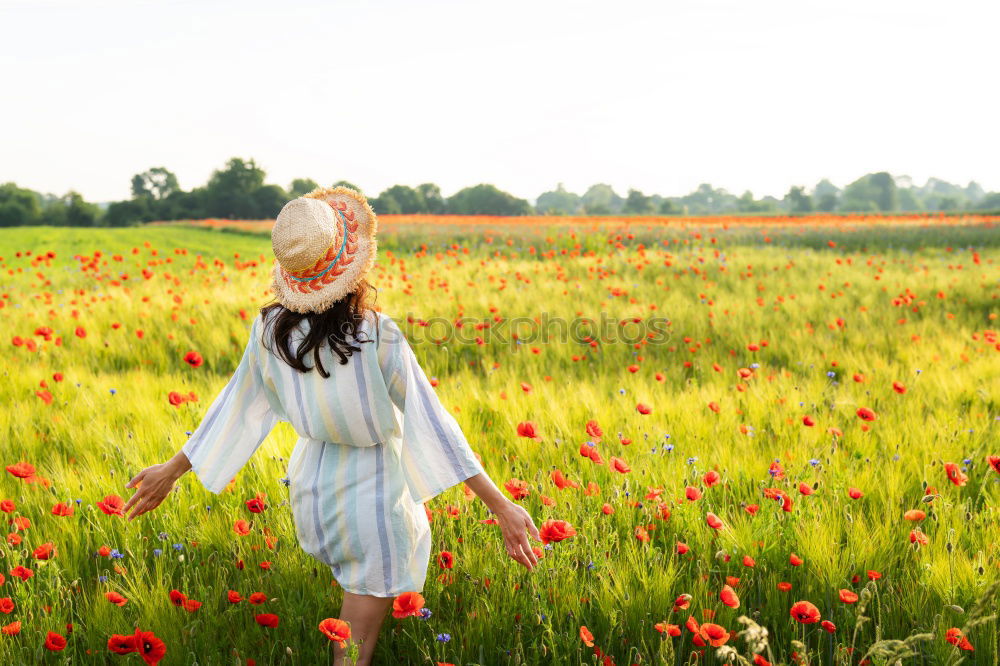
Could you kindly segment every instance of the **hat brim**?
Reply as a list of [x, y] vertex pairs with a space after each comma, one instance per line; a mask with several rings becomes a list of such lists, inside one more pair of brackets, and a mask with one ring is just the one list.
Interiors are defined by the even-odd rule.
[[[339, 186], [328, 188], [318, 188], [303, 196], [325, 201], [342, 210], [348, 219], [341, 231], [347, 229], [347, 237], [335, 265], [320, 278], [307, 282], [294, 280], [280, 264], [276, 262], [272, 272], [272, 287], [276, 300], [288, 309], [300, 313], [323, 312], [355, 290], [374, 265], [377, 249], [377, 218], [364, 195], [350, 188]], [[336, 244], [338, 249], [343, 240], [343, 235], [338, 235]]]

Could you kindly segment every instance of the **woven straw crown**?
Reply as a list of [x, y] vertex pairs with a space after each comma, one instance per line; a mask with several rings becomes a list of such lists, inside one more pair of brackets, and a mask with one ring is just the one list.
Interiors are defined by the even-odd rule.
[[302, 313], [324, 311], [354, 290], [374, 264], [377, 246], [375, 238], [377, 219], [366, 199], [361, 193], [346, 187], [316, 188], [302, 197], [289, 201], [279, 213], [272, 229], [272, 246], [277, 262], [274, 268], [272, 285], [277, 301], [290, 310]]

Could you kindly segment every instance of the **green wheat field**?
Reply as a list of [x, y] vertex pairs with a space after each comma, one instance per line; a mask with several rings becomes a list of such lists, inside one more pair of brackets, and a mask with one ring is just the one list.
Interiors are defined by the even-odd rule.
[[[542, 524], [571, 527], [572, 536], [536, 546], [543, 559], [532, 573], [511, 560], [484, 504], [460, 484], [427, 503], [434, 540], [421, 614], [386, 618], [374, 662], [382, 664], [997, 664], [1000, 651], [1000, 319], [1000, 231], [995, 220], [897, 225], [821, 223], [767, 227], [765, 222], [672, 224], [577, 219], [549, 225], [386, 223], [380, 232], [379, 263], [371, 275], [381, 311], [395, 318], [495, 483]], [[223, 494], [211, 495], [188, 473], [159, 508], [130, 523], [118, 514], [127, 481], [144, 467], [167, 460], [182, 446], [239, 362], [253, 316], [268, 299], [273, 256], [268, 234], [179, 224], [112, 230], [29, 228], [0, 230], [3, 474], [0, 491], [6, 536], [0, 549], [0, 664], [141, 663], [142, 654], [116, 655], [108, 640], [141, 629], [163, 642], [162, 664], [322, 664], [333, 652], [318, 623], [339, 613], [341, 593], [329, 569], [299, 549], [288, 504], [287, 463], [296, 435], [282, 422]], [[251, 513], [246, 500], [261, 496], [267, 509]], [[171, 590], [198, 602], [176, 605]], [[184, 359], [193, 350], [204, 360], [196, 367]]]

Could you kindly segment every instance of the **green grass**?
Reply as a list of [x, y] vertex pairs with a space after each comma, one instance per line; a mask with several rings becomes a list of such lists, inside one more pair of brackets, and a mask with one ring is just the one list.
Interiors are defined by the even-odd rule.
[[[387, 230], [374, 280], [382, 309], [404, 325], [417, 355], [498, 486], [513, 478], [527, 481], [531, 494], [521, 502], [536, 520], [566, 519], [578, 534], [547, 549], [538, 569], [530, 573], [508, 558], [484, 505], [456, 487], [432, 500], [434, 544], [424, 596], [432, 618], [386, 619], [376, 663], [533, 664], [595, 662], [578, 633], [583, 624], [616, 663], [688, 663], [693, 634], [682, 627], [689, 615], [739, 631], [743, 614], [767, 628], [775, 663], [791, 663], [792, 640], [804, 641], [811, 664], [855, 663], [875, 645], [872, 663], [891, 663], [883, 641], [925, 632], [911, 663], [938, 664], [975, 654], [976, 663], [997, 663], [1000, 626], [994, 617], [967, 629], [976, 652], [958, 652], [943, 639], [946, 629], [973, 624], [977, 600], [991, 612], [997, 601], [1000, 484], [986, 457], [1000, 454], [1000, 351], [983, 334], [1000, 329], [999, 235], [990, 227], [768, 230], [745, 227], [698, 231], [638, 224], [626, 229], [399, 229]], [[234, 370], [246, 341], [248, 317], [267, 300], [271, 254], [269, 237], [174, 227], [113, 230], [1, 229], [0, 340], [6, 345], [1, 429], [7, 465], [27, 460], [51, 486], [3, 476], [0, 491], [30, 523], [19, 545], [2, 545], [0, 597], [11, 596], [16, 609], [0, 623], [22, 621], [21, 634], [0, 637], [2, 663], [134, 661], [108, 652], [107, 637], [142, 627], [167, 641], [167, 663], [235, 663], [235, 655], [259, 663], [316, 664], [330, 653], [317, 623], [338, 613], [341, 594], [328, 569], [298, 548], [282, 478], [296, 434], [281, 423], [238, 477], [235, 489], [213, 497], [188, 474], [163, 506], [133, 523], [102, 513], [95, 504], [107, 495], [130, 496], [123, 484], [140, 469], [173, 456]], [[542, 317], [669, 318], [667, 339], [642, 345], [553, 338], [517, 343], [493, 320], [493, 332], [466, 326], [461, 337], [435, 345], [425, 328], [405, 321]], [[837, 627], [834, 633], [793, 621], [788, 610], [798, 600], [809, 600]], [[590, 419], [601, 424], [600, 465], [579, 454]], [[270, 601], [256, 607], [226, 601], [226, 590], [265, 593]], [[66, 635], [66, 622], [74, 625], [63, 653], [41, 648], [49, 629]], [[169, 604], [174, 587], [205, 604], [193, 614]], [[440, 581], [435, 555], [445, 549], [456, 557], [451, 581]], [[943, 463], [958, 463], [969, 477], [964, 487], [948, 482]], [[860, 605], [839, 602], [839, 589], [854, 590], [868, 602], [858, 629]], [[742, 603], [732, 610], [718, 601], [728, 576]], [[243, 504], [257, 492], [266, 493], [270, 509], [255, 516]], [[791, 513], [762, 494], [779, 487], [794, 499]], [[280, 615], [278, 629], [260, 628], [252, 616], [263, 611]], [[516, 436], [521, 421], [537, 423], [540, 442]], [[200, 401], [172, 407], [168, 392], [195, 392]], [[549, 476], [556, 468], [581, 486], [559, 490]], [[671, 516], [662, 520], [649, 489], [660, 487]], [[252, 520], [253, 534], [237, 538], [231, 526], [237, 518]], [[48, 541], [57, 549], [53, 560], [36, 560], [31, 552]], [[102, 251], [96, 271], [82, 271], [74, 255], [91, 257]], [[656, 632], [658, 621], [682, 626], [677, 639]], [[8, 575], [20, 563], [36, 573], [25, 583]], [[182, 362], [190, 348], [205, 356], [200, 369]], [[50, 514], [57, 501], [77, 508], [70, 518]], [[120, 608], [103, 598], [110, 589], [130, 599]], [[39, 326], [51, 327], [61, 346], [34, 334]], [[692, 594], [690, 610], [672, 611], [680, 594]], [[700, 501], [683, 501], [686, 485], [703, 489]], [[779, 459], [787, 478], [774, 481], [767, 469]], [[10, 344], [15, 336], [36, 340], [37, 351]], [[49, 406], [35, 395], [44, 380], [54, 399]], [[606, 464], [615, 455], [632, 469], [620, 474]], [[95, 555], [103, 544], [121, 552], [120, 560]], [[903, 520], [907, 509], [928, 513], [920, 524]], [[860, 406], [879, 416], [867, 425], [855, 415]], [[913, 528], [927, 534], [927, 546], [910, 544]], [[705, 525], [707, 511], [723, 519], [721, 531]], [[703, 475], [717, 470], [721, 483], [706, 488]], [[33, 267], [31, 258], [52, 250], [56, 257]], [[634, 537], [638, 526], [650, 527], [648, 543]], [[800, 495], [798, 484], [818, 485], [814, 495]], [[938, 491], [932, 503], [922, 502], [926, 485]], [[264, 541], [265, 528], [278, 539], [273, 550]], [[805, 560], [798, 568], [788, 564], [792, 551]], [[745, 641], [729, 640], [746, 659]], [[736, 373], [757, 363], [749, 380]]]

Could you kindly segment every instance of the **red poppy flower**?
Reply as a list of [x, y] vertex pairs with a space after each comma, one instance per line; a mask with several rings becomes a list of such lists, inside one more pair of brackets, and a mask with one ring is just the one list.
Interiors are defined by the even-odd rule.
[[590, 647], [594, 647], [594, 637], [593, 635], [586, 626], [581, 625], [579, 629], [579, 635], [584, 644]]
[[707, 487], [711, 487], [719, 483], [721, 479], [721, 477], [718, 472], [714, 470], [711, 470], [703, 476], [703, 481]]
[[794, 603], [790, 610], [790, 614], [794, 619], [803, 624], [810, 623], [816, 623], [820, 621], [820, 614], [818, 608], [810, 602], [806, 601], [801, 601]]
[[103, 501], [98, 501], [97, 505], [106, 515], [123, 515], [123, 508], [125, 503], [124, 499], [117, 495], [108, 495], [104, 497]]
[[971, 644], [960, 629], [956, 628], [951, 628], [946, 631], [945, 640], [949, 643], [958, 647], [963, 650], [971, 651], [975, 650]]
[[839, 592], [839, 597], [842, 602], [847, 603], [854, 603], [858, 601], [858, 595], [852, 591], [847, 589], [841, 589]]
[[740, 602], [739, 598], [731, 586], [725, 585], [720, 593], [720, 600], [727, 606], [733, 608], [737, 608], [740, 606]]
[[341, 648], [346, 647], [346, 642], [351, 636], [351, 632], [349, 624], [342, 620], [334, 618], [326, 618], [319, 623], [319, 631], [331, 641], [337, 642]]
[[267, 600], [267, 595], [261, 592], [256, 592], [251, 594], [248, 600], [250, 604], [255, 605], [259, 605], [265, 603]]
[[5, 597], [0, 600], [0, 612], [7, 614], [12, 613], [15, 608], [15, 604], [10, 597]]
[[857, 416], [863, 420], [871, 422], [877, 419], [877, 415], [874, 411], [870, 409], [865, 407], [861, 407], [856, 412]]
[[827, 620], [821, 621], [821, 627], [826, 631], [831, 634], [835, 632], [836, 628], [835, 624]]
[[900, 394], [904, 394], [907, 390], [904, 384], [895, 380], [892, 385], [894, 391]]
[[188, 351], [184, 357], [184, 361], [193, 367], [200, 367], [203, 363], [203, 358], [198, 352], [194, 351]]
[[678, 555], [683, 555], [689, 552], [689, 547], [686, 543], [682, 542], [677, 542], [676, 551]]
[[51, 542], [47, 542], [37, 547], [33, 552], [33, 556], [37, 559], [46, 560], [50, 559], [56, 555], [54, 544]]
[[681, 635], [681, 631], [680, 626], [664, 622], [654, 624], [654, 629], [661, 633], [665, 633], [670, 636], [676, 637]]
[[776, 588], [783, 592], [791, 591], [792, 587], [792, 584], [788, 582], [779, 582]]
[[706, 521], [707, 525], [713, 529], [719, 530], [723, 527], [723, 523], [713, 512], [708, 512], [706, 515]]
[[540, 439], [536, 424], [530, 421], [527, 421], [518, 423], [517, 428], [517, 434], [522, 437], [533, 439]]
[[591, 420], [586, 423], [585, 429], [588, 435], [595, 440], [599, 440], [603, 436], [603, 432], [601, 428], [595, 420]]
[[577, 535], [576, 531], [566, 520], [555, 520], [551, 519], [543, 522], [539, 529], [539, 534], [544, 545], [552, 542], [559, 542], [565, 539]]
[[923, 521], [926, 517], [926, 513], [924, 511], [916, 509], [905, 511], [904, 515], [904, 519], [915, 522]]
[[864, 495], [860, 489], [853, 487], [848, 488], [848, 494], [851, 499], [859, 499]]
[[760, 654], [755, 654], [753, 661], [754, 666], [772, 666], [770, 662]]
[[417, 615], [424, 606], [425, 600], [423, 596], [416, 592], [409, 591], [401, 594], [394, 599], [392, 615], [396, 618], [404, 618], [413, 615]]
[[250, 524], [247, 520], [239, 519], [234, 522], [233, 529], [235, 533], [241, 536], [245, 536], [251, 533]]
[[229, 590], [227, 594], [227, 600], [231, 603], [238, 603], [243, 600], [242, 596], [237, 591], [233, 590]]
[[454, 564], [454, 558], [451, 552], [446, 550], [440, 552], [437, 559], [440, 568], [445, 569], [449, 569], [453, 568]]
[[169, 593], [169, 597], [172, 604], [179, 607], [183, 606], [187, 598], [186, 595], [182, 593], [175, 589], [172, 589]]
[[253, 513], [262, 513], [267, 507], [266, 503], [264, 500], [265, 497], [262, 493], [258, 492], [255, 497], [245, 502], [248, 510]]
[[989, 464], [993, 469], [996, 473], [1000, 474], [1000, 456], [992, 456], [992, 455], [987, 458]]
[[268, 613], [264, 614], [259, 614], [255, 615], [255, 620], [259, 625], [270, 628], [276, 628], [279, 623], [279, 617], [275, 614]]
[[14, 476], [20, 478], [27, 478], [35, 475], [35, 467], [29, 463], [22, 461], [6, 467], [7, 471]]
[[10, 570], [10, 575], [18, 578], [23, 581], [27, 581], [29, 579], [34, 575], [33, 571], [21, 565], [19, 565]]
[[631, 471], [630, 467], [623, 459], [616, 457], [612, 456], [609, 461], [609, 467], [620, 473], [627, 473]]
[[648, 415], [652, 411], [650, 407], [642, 403], [637, 403], [636, 408], [637, 412], [643, 415]]
[[51, 511], [52, 514], [58, 516], [65, 517], [74, 515], [75, 509], [67, 504], [61, 502], [54, 505]]
[[806, 415], [802, 419], [802, 424], [808, 427], [812, 427], [815, 426], [815, 421], [812, 416]]
[[799, 566], [804, 562], [801, 558], [794, 553], [791, 553], [789, 559], [790, 564], [793, 566]]
[[687, 500], [692, 501], [696, 501], [702, 497], [701, 491], [697, 488], [688, 485], [685, 489], [685, 496]]
[[707, 642], [713, 647], [719, 647], [723, 645], [729, 640], [730, 634], [725, 628], [717, 624], [711, 623], [705, 623], [700, 626], [698, 634], [701, 638]]
[[109, 591], [105, 593], [105, 598], [111, 603], [116, 605], [120, 607], [125, 605], [129, 601], [120, 594], [114, 591]]
[[16, 506], [13, 500], [5, 499], [7, 500], [0, 501], [0, 510], [6, 513], [10, 513], [16, 510]]
[[519, 479], [511, 479], [503, 483], [505, 489], [508, 491], [514, 500], [522, 499], [529, 496], [529, 490], [526, 482]]
[[967, 475], [962, 472], [960, 466], [951, 462], [945, 463], [945, 469], [949, 480], [954, 484], [960, 487], [966, 485], [968, 479]]
[[720, 405], [716, 402], [713, 401], [708, 403], [708, 408], [712, 411], [716, 413], [719, 413], [721, 409]]
[[47, 634], [46, 639], [44, 644], [44, 648], [51, 651], [60, 651], [66, 648], [67, 642], [65, 637], [55, 632], [49, 631]]

